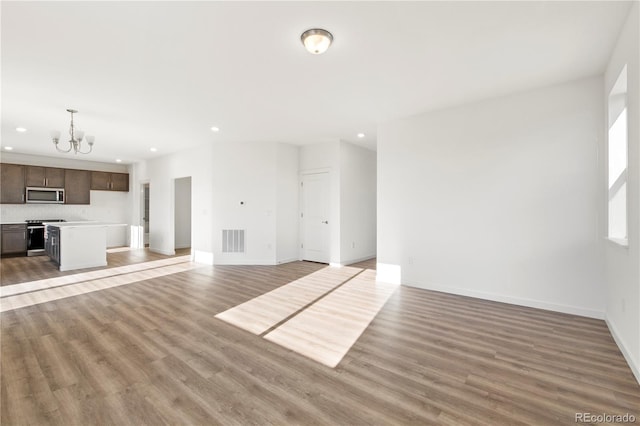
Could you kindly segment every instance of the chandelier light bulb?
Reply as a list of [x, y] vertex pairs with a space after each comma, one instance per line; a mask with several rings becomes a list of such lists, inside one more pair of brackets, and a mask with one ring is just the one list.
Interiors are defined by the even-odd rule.
[[53, 139], [54, 143], [57, 143], [59, 141], [61, 134], [61, 132], [59, 131], [51, 131], [51, 138]]

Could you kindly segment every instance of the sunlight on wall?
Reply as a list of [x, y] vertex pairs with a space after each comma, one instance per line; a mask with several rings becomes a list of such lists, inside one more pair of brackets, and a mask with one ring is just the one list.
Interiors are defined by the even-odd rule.
[[608, 200], [608, 237], [625, 243], [627, 239], [627, 178], [628, 151], [627, 96], [627, 67], [625, 66], [619, 76], [609, 96], [608, 102], [609, 112], [608, 153]]
[[377, 272], [376, 279], [378, 281], [394, 284], [401, 284], [401, 266], [392, 264], [377, 263], [376, 268]]

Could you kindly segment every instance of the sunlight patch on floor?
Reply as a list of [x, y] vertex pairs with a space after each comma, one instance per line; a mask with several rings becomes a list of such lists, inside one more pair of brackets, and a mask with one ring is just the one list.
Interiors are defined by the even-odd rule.
[[3, 297], [61, 286], [124, 274], [186, 262], [190, 261], [190, 256], [179, 256], [170, 258], [133, 264], [111, 268], [107, 268], [86, 272], [32, 281], [8, 285], [0, 287], [0, 296]]
[[263, 333], [338, 286], [362, 271], [362, 269], [350, 267], [326, 267], [283, 286], [248, 301], [216, 315], [216, 317], [238, 327], [258, 335]]
[[326, 268], [228, 310], [215, 316], [225, 321], [256, 334], [260, 334], [275, 326], [264, 338], [332, 368], [335, 368], [400, 285], [376, 281], [376, 270], [351, 268], [356, 271], [346, 274], [341, 282], [322, 282], [323, 271], [342, 268]]
[[[202, 266], [184, 259], [190, 256], [183, 256], [181, 261], [176, 258], [166, 259], [162, 261], [174, 260], [174, 262], [159, 264], [155, 261], [142, 263], [119, 268], [113, 268], [56, 278], [76, 277], [71, 279], [69, 283], [52, 286], [39, 287], [38, 285], [32, 286], [33, 290], [23, 290], [29, 288], [29, 284], [38, 283], [37, 281], [12, 285], [7, 287], [12, 287], [20, 285], [24, 285], [18, 294], [7, 295], [4, 291], [0, 300], [0, 312], [4, 312], [25, 307], [106, 289], [182, 272]], [[100, 272], [112, 271], [118, 269], [121, 273], [107, 275], [93, 274]], [[93, 279], [86, 277], [92, 273]], [[126, 269], [135, 265], [135, 269]]]

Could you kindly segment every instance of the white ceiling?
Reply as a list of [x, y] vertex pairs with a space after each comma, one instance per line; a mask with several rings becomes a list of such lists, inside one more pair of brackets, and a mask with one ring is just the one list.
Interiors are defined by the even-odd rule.
[[[632, 2], [622, 2], [288, 2], [1, 2], [2, 147], [12, 146], [16, 152], [56, 156], [49, 134], [53, 129], [61, 130], [65, 142], [69, 123], [68, 107], [80, 110], [75, 117], [77, 127], [96, 137], [94, 153], [81, 159], [132, 162], [215, 141], [274, 141], [301, 144], [342, 139], [374, 147], [377, 122], [602, 73]], [[311, 55], [304, 50], [299, 38], [302, 31], [317, 26], [333, 32], [334, 43], [325, 55]], [[17, 126], [28, 128], [26, 133], [15, 132]], [[211, 133], [210, 126], [219, 126], [220, 133]], [[363, 141], [356, 137], [358, 131], [367, 134]]]

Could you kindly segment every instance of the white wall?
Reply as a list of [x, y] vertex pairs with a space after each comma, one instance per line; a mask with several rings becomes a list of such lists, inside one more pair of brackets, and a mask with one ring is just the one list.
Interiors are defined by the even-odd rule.
[[[0, 220], [4, 222], [23, 221], [27, 219], [63, 219], [68, 221], [77, 220], [92, 220], [130, 224], [131, 192], [91, 191], [90, 205], [23, 204], [4, 204], [0, 206]], [[124, 165], [86, 161], [80, 161], [71, 159], [30, 155], [13, 153], [2, 153], [1, 162], [28, 165], [74, 169], [106, 171], [128, 173], [128, 167]], [[128, 245], [128, 227], [114, 227], [107, 230], [107, 247], [113, 247], [124, 246]]]
[[329, 172], [331, 185], [330, 192], [329, 220], [330, 232], [330, 262], [333, 264], [341, 264], [341, 240], [340, 213], [341, 209], [340, 202], [340, 141], [336, 141], [316, 144], [307, 145], [300, 147], [299, 164], [300, 174], [324, 172]]
[[132, 219], [139, 223], [140, 207], [140, 184], [147, 181], [150, 186], [150, 223], [149, 248], [153, 251], [169, 255], [174, 254], [175, 240], [174, 218], [175, 212], [175, 187], [174, 182], [175, 178], [191, 177], [192, 187], [192, 224], [191, 247], [195, 260], [204, 263], [213, 263], [212, 229], [212, 192], [211, 188], [212, 176], [213, 148], [209, 143], [198, 147], [136, 164], [132, 173], [134, 180], [131, 185], [133, 197], [132, 206]]
[[175, 225], [174, 234], [175, 249], [191, 247], [191, 235], [192, 231], [191, 222], [191, 204], [192, 200], [191, 193], [191, 177], [175, 179], [175, 200], [174, 221]]
[[299, 195], [298, 172], [298, 162], [299, 148], [293, 145], [285, 144], [277, 144], [276, 189], [277, 194], [276, 207], [276, 263], [284, 263], [298, 260], [299, 254], [299, 236], [297, 223], [299, 219]]
[[598, 151], [603, 149], [603, 110], [602, 78], [583, 80], [417, 116], [381, 125], [378, 131], [378, 263], [400, 266], [403, 284], [595, 317], [603, 317], [605, 308], [603, 244], [599, 231], [603, 222], [598, 216], [601, 192]]
[[[297, 259], [297, 147], [286, 144], [274, 143], [218, 143], [214, 145], [212, 186], [213, 200], [213, 236], [214, 258], [216, 264], [275, 264]], [[223, 229], [245, 229], [245, 253], [222, 253], [222, 233]]]
[[[218, 143], [214, 145], [213, 178], [213, 238], [214, 258], [216, 264], [275, 264], [276, 226], [276, 185], [275, 178], [276, 144], [248, 143]], [[222, 253], [222, 233], [223, 229], [245, 229], [245, 253]]]
[[[330, 172], [332, 189], [330, 219], [332, 225], [331, 263], [342, 263], [346, 260], [357, 260], [375, 255], [375, 209], [366, 207], [375, 206], [375, 153], [362, 148], [337, 142], [300, 147], [279, 143], [215, 143], [205, 148], [186, 151], [138, 164], [132, 172], [136, 179], [133, 221], [139, 220], [139, 183], [148, 181], [150, 185], [151, 211], [150, 216], [150, 248], [161, 253], [173, 253], [173, 246], [179, 246], [176, 236], [174, 203], [178, 201], [172, 180], [192, 173], [192, 249], [200, 251], [208, 251], [214, 264], [274, 264], [297, 260], [299, 255], [299, 172], [324, 170]], [[245, 253], [222, 253], [222, 229], [245, 229]], [[343, 236], [349, 240], [348, 259], [341, 258], [341, 221], [349, 226], [349, 231]], [[345, 168], [348, 178], [342, 191], [340, 184], [340, 168]], [[340, 213], [341, 197], [353, 212]], [[354, 240], [357, 248], [351, 248]]]
[[[640, 160], [640, 30], [640, 9], [637, 1], [632, 7], [629, 18], [623, 28], [607, 67], [604, 78], [604, 96], [608, 96], [622, 68], [627, 64], [628, 78], [627, 82], [628, 126], [628, 214], [628, 247], [623, 247], [608, 241], [605, 246], [606, 284], [606, 320], [613, 335], [640, 383]], [[603, 190], [601, 198], [601, 209], [606, 215], [607, 195], [606, 155], [601, 158], [603, 171], [601, 178]], [[600, 120], [607, 123], [607, 113]], [[602, 234], [606, 236], [606, 229], [602, 229]]]
[[371, 150], [357, 146], [347, 142], [340, 142], [340, 202], [341, 258], [340, 263], [347, 264], [376, 257], [376, 153]]

